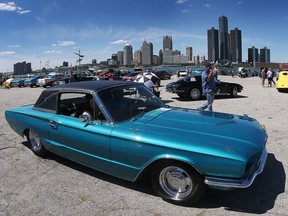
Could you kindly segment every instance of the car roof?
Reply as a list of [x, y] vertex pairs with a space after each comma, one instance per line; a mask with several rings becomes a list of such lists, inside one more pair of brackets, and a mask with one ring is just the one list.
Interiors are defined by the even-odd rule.
[[55, 110], [55, 106], [57, 98], [57, 94], [60, 93], [68, 92], [81, 93], [92, 93], [103, 89], [110, 88], [118, 87], [120, 86], [143, 85], [143, 83], [139, 83], [127, 81], [117, 81], [102, 80], [98, 81], [88, 81], [74, 82], [66, 84], [56, 86], [43, 90], [38, 99], [34, 105], [34, 109], [38, 109], [39, 110], [43, 109], [48, 110]]
[[101, 80], [97, 81], [90, 81], [74, 82], [62, 85], [55, 86], [50, 88], [50, 90], [58, 91], [65, 90], [77, 90], [90, 91], [92, 92], [97, 91], [101, 89], [109, 88], [113, 87], [129, 85], [134, 84], [141, 84], [139, 83], [132, 82], [126, 81], [120, 81], [104, 80]]

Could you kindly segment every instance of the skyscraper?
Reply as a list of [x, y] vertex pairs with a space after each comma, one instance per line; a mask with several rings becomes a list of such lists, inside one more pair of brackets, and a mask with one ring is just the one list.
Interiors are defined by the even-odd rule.
[[193, 55], [193, 51], [192, 47], [187, 46], [186, 49], [186, 54], [188, 57], [188, 61], [192, 61]]
[[130, 44], [126, 44], [128, 45], [125, 45], [124, 49], [123, 58], [123, 65], [131, 65], [131, 63], [133, 59], [133, 49], [131, 45]]
[[172, 40], [172, 36], [166, 36], [168, 35], [164, 36], [163, 37], [163, 51], [166, 50], [172, 50], [173, 49]]
[[265, 48], [260, 49], [260, 62], [270, 63], [270, 49], [266, 48], [268, 47], [263, 47]]
[[153, 63], [153, 44], [151, 43], [147, 43], [146, 40], [145, 40], [142, 45], [141, 52], [142, 50], [142, 65], [152, 65]]
[[255, 65], [256, 64], [254, 63], [259, 62], [259, 53], [257, 48], [255, 48], [255, 46], [250, 47], [252, 48], [248, 48], [248, 62], [253, 64], [254, 67]]
[[218, 30], [213, 27], [207, 31], [208, 37], [208, 61], [211, 62], [217, 62], [215, 61], [219, 60], [219, 47], [218, 34]]
[[242, 62], [242, 40], [241, 31], [236, 28], [234, 30], [230, 30], [230, 56], [232, 57], [228, 58], [233, 62], [238, 62], [236, 63]]
[[219, 54], [220, 60], [227, 59], [229, 59], [229, 46], [228, 39], [229, 41], [228, 34], [228, 21], [227, 17], [223, 16], [221, 17], [219, 17]]

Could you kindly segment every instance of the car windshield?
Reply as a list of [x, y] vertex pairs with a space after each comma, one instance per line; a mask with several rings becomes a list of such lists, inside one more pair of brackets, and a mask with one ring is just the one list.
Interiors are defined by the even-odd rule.
[[136, 116], [140, 114], [142, 115], [146, 112], [160, 108], [166, 105], [150, 91], [143, 85], [128, 85], [130, 86], [125, 85], [120, 87], [111, 88], [100, 91], [98, 94], [106, 110], [115, 123], [127, 120], [134, 120]]

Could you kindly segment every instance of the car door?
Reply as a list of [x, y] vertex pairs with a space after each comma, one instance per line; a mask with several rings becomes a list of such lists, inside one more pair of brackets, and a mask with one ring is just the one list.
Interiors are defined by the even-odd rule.
[[110, 134], [114, 127], [113, 125], [106, 123], [102, 121], [93, 121], [93, 123], [89, 124], [86, 122], [81, 122], [77, 116], [73, 117], [69, 115], [55, 114], [50, 121], [50, 127], [51, 144], [57, 146], [57, 152], [58, 154], [80, 163], [88, 166], [92, 168], [106, 172], [110, 172], [111, 168], [110, 155]]

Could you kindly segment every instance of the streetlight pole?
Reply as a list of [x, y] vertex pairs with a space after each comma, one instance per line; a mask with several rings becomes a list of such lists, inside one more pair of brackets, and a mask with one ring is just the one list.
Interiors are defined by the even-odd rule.
[[[79, 57], [78, 58], [76, 62], [77, 72], [78, 74], [78, 67], [79, 67], [83, 57], [85, 56], [83, 55], [81, 55], [80, 50], [79, 48], [78, 53], [73, 53], [75, 54]], [[77, 67], [77, 63], [78, 61], [78, 65]]]

